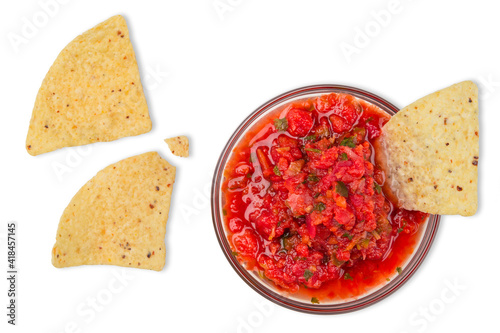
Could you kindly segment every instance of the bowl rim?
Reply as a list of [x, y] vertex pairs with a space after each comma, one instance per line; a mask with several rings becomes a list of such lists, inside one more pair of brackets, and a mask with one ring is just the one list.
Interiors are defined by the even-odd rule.
[[213, 177], [211, 191], [211, 204], [212, 220], [217, 239], [222, 251], [232, 267], [244, 282], [260, 295], [274, 303], [289, 309], [304, 313], [321, 314], [341, 314], [363, 309], [380, 301], [391, 295], [405, 284], [414, 274], [426, 257], [433, 243], [440, 224], [440, 215], [430, 215], [426, 223], [426, 227], [421, 236], [418, 244], [415, 248], [402, 273], [394, 278], [389, 282], [379, 288], [360, 296], [356, 299], [345, 302], [332, 304], [312, 304], [300, 302], [277, 293], [258, 281], [254, 282], [254, 277], [233, 255], [224, 227], [224, 219], [220, 213], [220, 207], [221, 193], [220, 188], [223, 177], [223, 171], [235, 145], [248, 128], [254, 125], [253, 121], [280, 104], [305, 95], [338, 92], [347, 93], [375, 105], [392, 116], [400, 110], [394, 105], [376, 94], [351, 86], [332, 84], [320, 84], [301, 87], [283, 93], [269, 100], [250, 113], [235, 130], [224, 147], [218, 160]]

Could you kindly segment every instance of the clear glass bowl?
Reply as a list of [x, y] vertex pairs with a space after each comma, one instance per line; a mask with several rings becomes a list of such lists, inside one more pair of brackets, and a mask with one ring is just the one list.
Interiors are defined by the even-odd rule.
[[262, 278], [257, 272], [248, 270], [232, 254], [232, 250], [227, 238], [226, 228], [222, 213], [224, 198], [221, 188], [224, 181], [223, 173], [227, 162], [230, 158], [233, 150], [247, 131], [248, 131], [265, 116], [291, 102], [301, 99], [315, 97], [333, 92], [349, 94], [375, 105], [392, 116], [399, 111], [397, 107], [385, 100], [371, 93], [357, 88], [338, 85], [316, 85], [295, 89], [276, 97], [264, 104], [249, 115], [236, 130], [229, 140], [222, 152], [216, 167], [212, 184], [211, 201], [213, 222], [218, 241], [228, 261], [236, 272], [252, 289], [272, 302], [290, 309], [302, 312], [318, 314], [336, 314], [349, 312], [361, 309], [380, 301], [396, 291], [414, 274], [425, 258], [432, 244], [439, 226], [440, 215], [430, 215], [428, 220], [420, 226], [420, 239], [417, 244], [412, 255], [402, 265], [403, 269], [401, 274], [391, 277], [390, 281], [382, 284], [355, 298], [318, 304], [312, 304], [309, 300], [297, 297], [292, 294], [277, 288], [273, 283]]

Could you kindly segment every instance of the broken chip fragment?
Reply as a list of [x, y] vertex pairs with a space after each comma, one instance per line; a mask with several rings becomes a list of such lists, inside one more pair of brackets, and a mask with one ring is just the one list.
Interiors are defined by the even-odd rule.
[[188, 157], [189, 155], [189, 141], [187, 137], [185, 136], [176, 136], [178, 137], [174, 137], [163, 140], [168, 144], [169, 148], [174, 155], [182, 157]]

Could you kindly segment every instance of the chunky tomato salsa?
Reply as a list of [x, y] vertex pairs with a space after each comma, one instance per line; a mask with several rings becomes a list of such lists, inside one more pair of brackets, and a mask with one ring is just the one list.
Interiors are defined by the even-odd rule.
[[223, 213], [229, 240], [235, 255], [249, 269], [258, 270], [263, 277], [274, 282], [279, 288], [312, 296], [312, 303], [328, 299], [355, 297], [382, 283], [395, 273], [410, 255], [418, 239], [419, 225], [426, 220], [427, 214], [399, 209], [385, 197], [382, 188], [385, 178], [384, 173], [375, 163], [373, 143], [380, 134], [382, 126], [389, 120], [389, 116], [377, 107], [349, 95], [334, 93], [292, 103], [259, 122], [237, 145], [224, 171], [225, 180], [222, 187], [225, 201]]

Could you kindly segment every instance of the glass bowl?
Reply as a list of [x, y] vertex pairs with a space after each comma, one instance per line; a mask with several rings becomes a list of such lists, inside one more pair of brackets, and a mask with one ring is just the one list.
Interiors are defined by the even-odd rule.
[[420, 237], [413, 252], [407, 260], [401, 264], [402, 272], [391, 277], [389, 282], [382, 283], [363, 294], [354, 298], [339, 300], [317, 304], [312, 304], [309, 300], [295, 296], [291, 293], [277, 288], [274, 283], [262, 278], [255, 270], [247, 270], [232, 253], [231, 247], [228, 241], [226, 227], [222, 211], [224, 203], [224, 199], [221, 187], [224, 181], [223, 173], [227, 162], [231, 157], [233, 150], [248, 131], [265, 116], [291, 102], [301, 99], [315, 97], [330, 93], [347, 93], [376, 106], [391, 116], [400, 110], [392, 104], [376, 95], [357, 88], [338, 85], [316, 85], [296, 89], [285, 93], [272, 99], [258, 108], [248, 116], [236, 130], [224, 148], [216, 166], [211, 191], [211, 203], [213, 222], [217, 238], [224, 254], [235, 271], [251, 288], [264, 297], [277, 304], [290, 309], [302, 312], [318, 314], [336, 314], [349, 312], [361, 309], [371, 305], [385, 298], [396, 291], [414, 274], [425, 258], [432, 244], [439, 226], [440, 215], [430, 215], [427, 221], [421, 224], [419, 229]]

